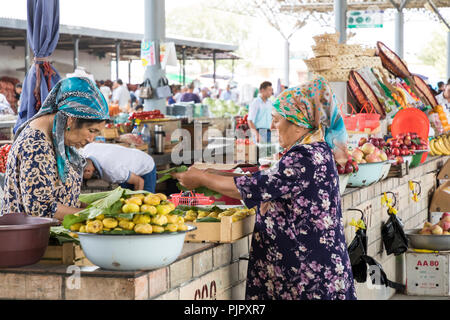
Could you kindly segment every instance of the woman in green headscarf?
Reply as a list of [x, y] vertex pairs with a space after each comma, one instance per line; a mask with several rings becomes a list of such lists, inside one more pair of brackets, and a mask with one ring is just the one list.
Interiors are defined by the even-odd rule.
[[95, 136], [99, 134], [109, 116], [108, 106], [102, 94], [93, 82], [87, 78], [71, 77], [58, 82], [49, 94], [38, 113], [22, 125], [17, 131], [9, 154], [5, 176], [4, 193], [0, 215], [16, 212], [23, 212], [29, 215], [52, 217], [63, 220], [65, 214], [71, 214], [80, 210], [81, 204], [78, 199], [81, 190], [82, 176], [85, 160], [76, 150], [93, 141]]
[[271, 129], [278, 131], [279, 143], [285, 150], [284, 154], [278, 162], [268, 170], [256, 172], [252, 175], [233, 178], [216, 175], [191, 168], [187, 172], [173, 174], [184, 186], [190, 189], [205, 186], [228, 196], [243, 200], [247, 207], [258, 207], [248, 266], [246, 286], [246, 299], [259, 299], [263, 300], [282, 299], [288, 300], [295, 299], [319, 300], [340, 299], [356, 299], [351, 266], [344, 235], [339, 187], [339, 178], [332, 149], [340, 150], [339, 145], [344, 151], [347, 134], [335, 98], [328, 83], [321, 77], [303, 85], [283, 90], [274, 105]]

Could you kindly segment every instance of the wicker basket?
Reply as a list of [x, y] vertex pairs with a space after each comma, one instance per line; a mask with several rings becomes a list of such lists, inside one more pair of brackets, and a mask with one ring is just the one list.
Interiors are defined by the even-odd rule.
[[333, 68], [335, 63], [335, 59], [328, 57], [317, 57], [319, 58], [315, 58], [309, 59], [304, 61], [308, 68], [308, 70], [313, 72], [316, 71], [328, 70]]
[[331, 82], [344, 82], [348, 81], [349, 77], [349, 74], [350, 70], [333, 68], [329, 70], [318, 72], [319, 75], [323, 77], [327, 80]]
[[355, 56], [351, 54], [346, 54], [348, 55], [338, 55], [336, 58], [336, 64], [338, 68], [343, 69], [348, 69], [348, 70], [357, 68], [360, 66], [359, 65]]
[[338, 54], [341, 55], [363, 55], [361, 54], [363, 50], [360, 44], [339, 44], [338, 47]]
[[380, 57], [375, 56], [371, 57], [366, 56], [364, 57], [360, 57], [361, 60], [363, 65], [362, 67], [366, 67], [365, 66], [372, 68], [382, 68], [382, 62], [380, 58]]
[[339, 40], [340, 33], [338, 31], [337, 33], [329, 34], [327, 34], [327, 33], [315, 36], [313, 38], [316, 44], [316, 45], [329, 44], [337, 44]]
[[315, 56], [317, 57], [336, 56], [338, 53], [338, 48], [336, 44], [326, 43], [315, 46], [312, 46], [312, 50], [313, 50]]
[[356, 55], [364, 56], [369, 57], [374, 57], [376, 53], [376, 49], [374, 48], [362, 48]]

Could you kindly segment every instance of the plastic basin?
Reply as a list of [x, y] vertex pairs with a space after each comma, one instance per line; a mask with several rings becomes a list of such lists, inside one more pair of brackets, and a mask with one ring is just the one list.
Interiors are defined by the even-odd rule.
[[78, 233], [80, 243], [86, 258], [94, 264], [106, 270], [132, 271], [157, 269], [168, 265], [174, 262], [181, 253], [184, 243], [186, 232], [193, 231], [196, 227], [189, 225], [187, 231], [176, 232], [172, 233], [150, 234], [116, 235], [109, 235], [86, 233]]
[[[411, 168], [418, 166], [421, 163], [426, 160], [428, 154], [428, 150], [416, 150], [413, 155], [411, 160], [410, 167]], [[425, 157], [422, 162], [423, 155]]]
[[10, 213], [0, 217], [0, 267], [19, 267], [34, 264], [40, 261], [44, 254], [47, 248], [50, 234], [50, 227], [60, 224], [57, 219], [49, 218], [28, 216], [24, 213]]
[[377, 162], [372, 163], [358, 164], [359, 169], [358, 172], [351, 174], [349, 178], [347, 186], [351, 187], [355, 187], [368, 186], [380, 180], [383, 172], [383, 168], [387, 161]]
[[339, 175], [339, 180], [340, 194], [342, 195], [344, 193], [347, 186], [350, 175], [351, 174], [341, 174], [343, 175]]

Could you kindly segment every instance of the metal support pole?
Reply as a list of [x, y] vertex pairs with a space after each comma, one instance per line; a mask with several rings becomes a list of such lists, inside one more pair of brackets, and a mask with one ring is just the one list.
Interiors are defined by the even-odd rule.
[[232, 81], [234, 78], [234, 72], [235, 64], [235, 60], [236, 59], [232, 58]]
[[404, 53], [404, 16], [403, 11], [400, 7], [396, 12], [395, 19], [395, 49], [396, 53], [399, 57], [403, 59]]
[[185, 77], [186, 79], [185, 70], [185, 62], [186, 64], [185, 55], [185, 47], [183, 47], [182, 52], [182, 80], [183, 78], [182, 82], [184, 86], [186, 84]]
[[284, 54], [284, 85], [289, 87], [289, 76], [290, 60], [289, 62], [290, 56], [290, 44], [288, 39], [285, 39]]
[[30, 48], [27, 36], [25, 38], [25, 75], [26, 75], [30, 67]]
[[347, 12], [347, 0], [334, 0], [334, 6], [335, 24], [336, 32], [337, 30], [340, 34], [339, 43], [345, 43], [347, 39], [346, 40], [347, 18], [346, 16]]
[[131, 66], [132, 60], [130, 59], [128, 63], [128, 83], [131, 84]]
[[121, 42], [120, 41], [116, 41], [115, 43], [116, 55], [116, 76], [115, 80], [119, 79], [119, 72], [120, 54], [120, 46]]
[[78, 36], [73, 39], [74, 44], [73, 55], [74, 53], [73, 60], [73, 68], [74, 72], [78, 67], [79, 61], [79, 42], [80, 38]]
[[213, 81], [215, 85], [216, 83], [216, 53], [214, 49], [213, 51]]
[[[161, 0], [144, 0], [144, 20], [145, 24], [144, 37], [144, 41], [150, 41], [154, 46], [155, 60], [155, 64], [146, 66], [144, 75], [145, 79], [149, 79], [154, 89], [157, 85], [160, 78], [165, 75], [165, 71], [162, 69], [160, 61], [160, 42], [165, 40], [165, 1]], [[157, 98], [155, 94], [151, 99], [144, 99], [144, 111], [156, 110], [160, 110], [161, 113], [166, 114], [166, 98]]]

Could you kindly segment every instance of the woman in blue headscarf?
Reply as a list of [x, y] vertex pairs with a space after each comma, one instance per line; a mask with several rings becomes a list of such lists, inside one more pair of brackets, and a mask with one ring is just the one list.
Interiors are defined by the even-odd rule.
[[108, 106], [102, 94], [93, 82], [87, 78], [71, 77], [58, 82], [49, 94], [38, 113], [20, 127], [17, 131], [9, 154], [5, 176], [4, 193], [0, 215], [16, 212], [22, 212], [35, 216], [53, 217], [62, 220], [66, 214], [71, 214], [80, 210], [81, 204], [78, 199], [81, 190], [82, 172], [85, 165], [85, 160], [76, 150], [93, 141], [95, 136], [99, 134], [109, 116]]

